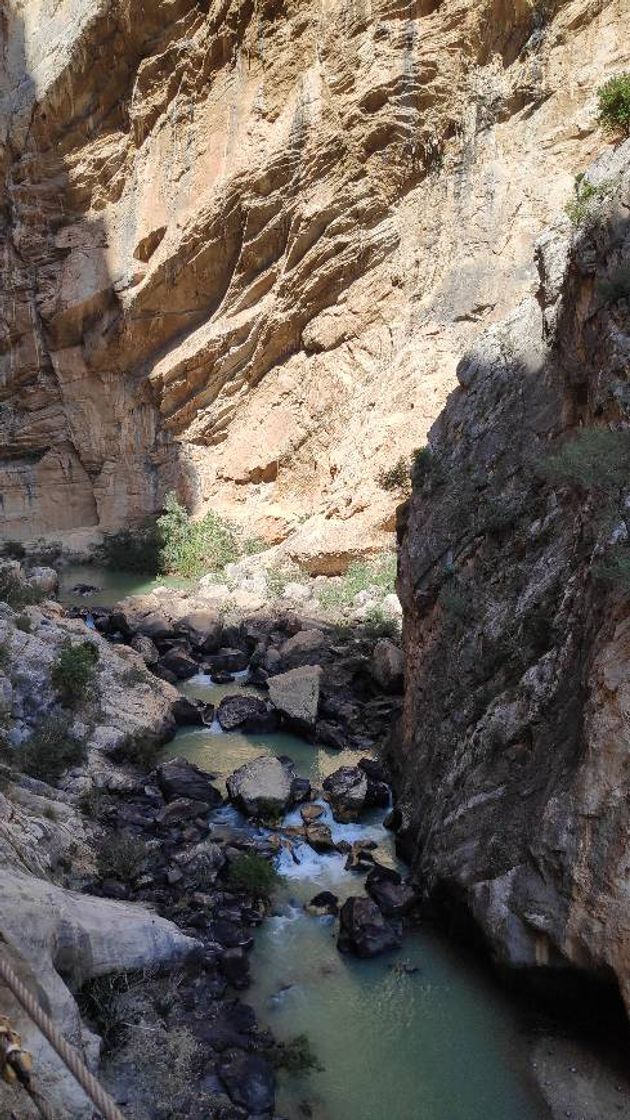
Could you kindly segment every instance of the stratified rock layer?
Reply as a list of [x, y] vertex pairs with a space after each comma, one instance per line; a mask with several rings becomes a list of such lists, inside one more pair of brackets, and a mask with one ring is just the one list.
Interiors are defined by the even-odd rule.
[[[603, 573], [627, 554], [624, 493], [629, 443], [612, 442], [588, 488], [579, 485], [579, 463], [572, 482], [556, 482], [549, 462], [561, 436], [570, 439], [585, 427], [624, 432], [629, 427], [630, 325], [627, 278], [630, 255], [630, 140], [601, 159], [589, 175], [593, 184], [607, 185], [581, 230], [572, 235], [566, 218], [542, 237], [536, 249], [540, 285], [537, 299], [527, 299], [507, 320], [484, 334], [458, 368], [460, 384], [430, 435], [429, 451], [418, 468], [411, 508], [402, 512], [400, 592], [405, 609], [406, 692], [401, 736], [394, 736], [389, 750], [403, 821], [402, 838], [423, 891], [472, 912], [498, 957], [516, 966], [572, 966], [617, 982], [630, 1008], [630, 898], [628, 892], [630, 641], [627, 589], [621, 566], [607, 583]], [[621, 473], [618, 501], [601, 489], [611, 468]]]
[[288, 554], [315, 571], [338, 572], [356, 555], [382, 547], [397, 497], [378, 485], [379, 472], [420, 444], [452, 385], [456, 357], [483, 324], [497, 319], [536, 282], [531, 263], [532, 238], [571, 193], [572, 178], [606, 142], [594, 124], [594, 91], [605, 75], [629, 64], [624, 2], [497, 0], [334, 0], [324, 6], [314, 0], [145, 0], [140, 17], [134, 0], [11, 0], [3, 14], [5, 64], [0, 82], [0, 269], [0, 491], [5, 535], [20, 538], [117, 527], [158, 508], [165, 490], [173, 486], [198, 509], [207, 502], [245, 521], [270, 543], [294, 534]]

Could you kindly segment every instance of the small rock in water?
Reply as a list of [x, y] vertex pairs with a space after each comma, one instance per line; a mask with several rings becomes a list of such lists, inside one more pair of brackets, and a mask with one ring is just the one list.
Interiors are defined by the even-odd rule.
[[336, 916], [339, 911], [338, 898], [331, 891], [322, 891], [311, 899], [309, 903], [305, 906], [306, 911], [310, 914], [317, 916], [331, 915]]
[[305, 834], [307, 842], [315, 851], [320, 853], [336, 851], [336, 845], [332, 837], [331, 830], [327, 825], [319, 823], [312, 823], [307, 825]]
[[82, 583], [79, 583], [70, 588], [71, 593], [83, 596], [87, 596], [101, 591], [103, 589], [99, 586]]
[[315, 804], [309, 804], [301, 808], [300, 814], [305, 824], [310, 824], [316, 821], [326, 812], [322, 806]]

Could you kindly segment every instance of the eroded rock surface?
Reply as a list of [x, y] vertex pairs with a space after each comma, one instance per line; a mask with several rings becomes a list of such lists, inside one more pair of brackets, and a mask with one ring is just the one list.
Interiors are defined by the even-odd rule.
[[[630, 931], [628, 925], [628, 664], [630, 641], [624, 564], [627, 553], [627, 430], [629, 425], [630, 325], [627, 289], [613, 284], [630, 260], [630, 141], [603, 156], [590, 173], [591, 183], [607, 185], [588, 221], [573, 235], [565, 218], [538, 242], [539, 292], [481, 338], [457, 371], [461, 385], [434, 427], [408, 512], [403, 512], [400, 590], [405, 610], [406, 691], [401, 735], [393, 734], [390, 751], [402, 820], [402, 840], [423, 891], [471, 911], [498, 957], [514, 965], [571, 966], [616, 981], [630, 1008]], [[550, 461], [561, 436], [583, 449], [563, 476]], [[589, 469], [588, 432], [593, 427], [606, 436], [601, 456]]]
[[197, 508], [206, 503], [240, 518], [269, 543], [286, 540], [287, 554], [314, 572], [340, 572], [352, 558], [380, 548], [392, 528], [396, 496], [379, 485], [380, 472], [420, 445], [452, 386], [457, 356], [485, 323], [499, 320], [536, 281], [530, 255], [535, 235], [571, 193], [573, 177], [605, 143], [593, 120], [594, 91], [606, 75], [629, 65], [624, 3], [428, 0], [317, 3], [313, 0], [261, 4], [146, 0], [139, 18], [134, 0], [15, 0], [5, 6], [0, 149], [3, 342], [0, 486], [7, 536], [21, 538], [118, 527], [159, 507], [164, 491], [175, 485]]

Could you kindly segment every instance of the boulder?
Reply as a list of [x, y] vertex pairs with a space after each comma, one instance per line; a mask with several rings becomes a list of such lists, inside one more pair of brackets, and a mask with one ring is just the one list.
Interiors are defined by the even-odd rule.
[[321, 663], [322, 656], [326, 648], [327, 640], [323, 632], [317, 629], [301, 630], [285, 641], [279, 651], [282, 667], [286, 670], [307, 665], [317, 665]]
[[159, 660], [160, 654], [155, 644], [151, 638], [145, 635], [135, 635], [131, 641], [131, 647], [140, 654], [146, 665], [151, 666], [156, 665]]
[[123, 631], [127, 628], [133, 632], [142, 634], [154, 639], [161, 639], [173, 636], [173, 626], [171, 621], [162, 613], [156, 611], [147, 613], [137, 618], [130, 619], [128, 615], [121, 613], [124, 624], [119, 627]]
[[327, 825], [318, 822], [307, 824], [305, 830], [305, 837], [308, 844], [317, 852], [323, 853], [336, 851], [336, 845], [332, 837], [331, 830]]
[[370, 898], [354, 896], [346, 900], [340, 911], [340, 926], [337, 945], [340, 952], [353, 954], [362, 958], [368, 958], [400, 947], [402, 940], [400, 929], [386, 920], [376, 903]]
[[299, 729], [314, 730], [316, 724], [320, 693], [322, 670], [320, 666], [303, 666], [271, 677], [268, 682], [270, 699], [275, 707], [285, 716], [288, 721]]
[[348, 744], [346, 736], [339, 726], [327, 720], [318, 720], [315, 729], [315, 736], [317, 741], [332, 749], [339, 750], [343, 750], [347, 748]]
[[255, 817], [275, 816], [280, 815], [293, 805], [300, 796], [302, 784], [301, 780], [297, 779], [292, 761], [286, 757], [260, 756], [237, 769], [227, 780], [227, 788], [230, 799], [245, 815]]
[[216, 807], [216, 802], [213, 806], [210, 802], [180, 797], [170, 802], [156, 814], [156, 822], [162, 827], [177, 826], [200, 817], [205, 817], [211, 808]]
[[178, 854], [175, 858], [178, 867], [183, 874], [188, 889], [204, 890], [215, 884], [218, 875], [225, 863], [225, 856], [221, 847], [208, 839], [198, 843], [193, 847]]
[[358, 767], [344, 766], [335, 771], [324, 780], [323, 788], [326, 799], [330, 802], [335, 820], [344, 823], [353, 822], [357, 820], [366, 803], [368, 792], [368, 778], [364, 771]]
[[213, 705], [198, 699], [180, 695], [173, 705], [173, 716], [178, 724], [183, 725], [210, 726], [213, 721], [215, 709]]
[[355, 841], [349, 848], [345, 865], [345, 869], [349, 871], [364, 872], [371, 869], [374, 865], [374, 858], [372, 854], [374, 843], [363, 841]]
[[366, 889], [371, 898], [375, 901], [383, 914], [387, 917], [399, 918], [411, 910], [416, 899], [415, 893], [410, 886], [402, 882], [402, 878], [395, 870], [376, 864], [369, 873], [366, 880]]
[[231, 673], [243, 671], [248, 667], [249, 660], [248, 656], [243, 650], [226, 647], [220, 649], [216, 654], [207, 658], [205, 663], [208, 671], [213, 676], [218, 673], [226, 672]]
[[232, 1102], [255, 1116], [272, 1113], [275, 1102], [275, 1075], [269, 1062], [261, 1056], [238, 1050], [232, 1052], [220, 1061], [218, 1068], [219, 1075]]
[[370, 670], [372, 677], [378, 686], [386, 693], [402, 693], [404, 680], [404, 661], [401, 649], [389, 639], [385, 638], [378, 641], [375, 645], [370, 666]]
[[181, 647], [174, 647], [160, 657], [158, 664], [160, 670], [173, 674], [178, 680], [185, 680], [195, 675], [199, 670], [199, 666], [186, 650]]
[[243, 947], [227, 948], [222, 953], [220, 959], [220, 969], [228, 983], [236, 990], [244, 990], [250, 984], [250, 971], [249, 960]]
[[213, 775], [201, 769], [182, 757], [176, 757], [159, 765], [156, 770], [157, 783], [166, 800], [170, 802], [175, 799], [182, 798], [204, 803], [204, 806], [216, 807], [222, 803], [222, 796], [212, 783]]
[[257, 697], [241, 694], [222, 698], [217, 711], [217, 717], [222, 728], [226, 731], [231, 731], [238, 728], [251, 733], [263, 733], [275, 730], [278, 724], [278, 716], [276, 712], [270, 709], [265, 701]]
[[324, 814], [325, 810], [321, 805], [313, 804], [309, 804], [302, 807], [300, 811], [300, 814], [305, 824], [310, 824], [316, 821]]
[[326, 891], [322, 891], [312, 898], [305, 908], [307, 912], [315, 916], [323, 916], [330, 915], [335, 916], [339, 913], [338, 898], [332, 892]]
[[201, 609], [192, 611], [182, 617], [177, 624], [177, 630], [187, 636], [192, 646], [204, 653], [215, 654], [220, 650], [223, 636], [223, 624], [221, 619], [215, 611]]
[[57, 593], [59, 581], [57, 572], [52, 567], [39, 566], [31, 568], [28, 572], [28, 584], [39, 591], [46, 596], [52, 596]]

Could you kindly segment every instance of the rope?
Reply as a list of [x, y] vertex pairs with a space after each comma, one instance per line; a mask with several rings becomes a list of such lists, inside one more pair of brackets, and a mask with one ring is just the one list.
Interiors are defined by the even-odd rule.
[[[68, 1044], [63, 1036], [32, 994], [22, 982], [8, 963], [0, 956], [0, 977], [40, 1030], [70, 1071], [101, 1114], [104, 1120], [124, 1120], [123, 1115], [86, 1066], [76, 1049]], [[41, 1097], [33, 1089], [25, 1085], [37, 1107], [46, 1120], [56, 1120]]]

